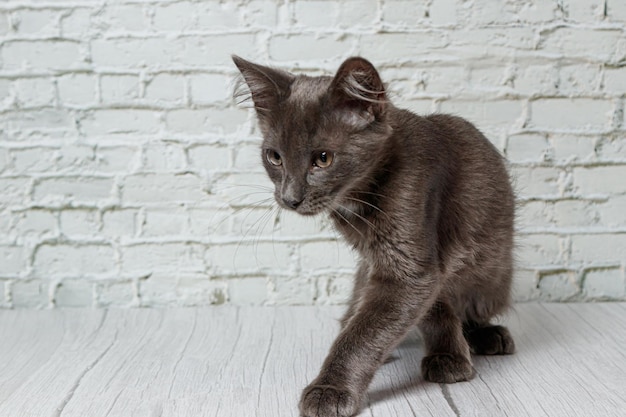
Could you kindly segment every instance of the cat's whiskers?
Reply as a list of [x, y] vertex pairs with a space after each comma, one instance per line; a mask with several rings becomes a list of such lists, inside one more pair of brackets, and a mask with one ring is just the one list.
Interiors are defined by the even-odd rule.
[[357, 198], [347, 196], [343, 198], [364, 204], [376, 210], [387, 217], [389, 220], [390, 216], [388, 214], [378, 207], [368, 202]]
[[374, 232], [378, 233], [376, 226], [364, 217], [359, 214], [355, 211], [354, 211], [343, 205], [339, 205], [339, 207], [349, 212], [361, 220], [369, 226]]
[[364, 236], [361, 231], [360, 231], [338, 210], [333, 207], [330, 207], [332, 211], [338, 215], [349, 225], [362, 237], [360, 238], [364, 238]]

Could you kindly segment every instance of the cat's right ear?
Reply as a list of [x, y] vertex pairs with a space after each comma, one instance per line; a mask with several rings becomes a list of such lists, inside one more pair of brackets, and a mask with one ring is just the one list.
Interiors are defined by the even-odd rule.
[[365, 127], [375, 120], [379, 121], [383, 119], [388, 104], [384, 85], [375, 67], [366, 59], [359, 57], [353, 57], [347, 59], [339, 68], [330, 86], [330, 92], [332, 103], [342, 114], [341, 118], [358, 127]]
[[[294, 76], [288, 72], [256, 64], [232, 54], [233, 61], [241, 73], [243, 78], [237, 87], [234, 95], [239, 104], [251, 98], [255, 108], [259, 114], [266, 114], [272, 111], [278, 104], [282, 100], [288, 95], [290, 86], [294, 79]], [[244, 84], [249, 88], [242, 88]]]

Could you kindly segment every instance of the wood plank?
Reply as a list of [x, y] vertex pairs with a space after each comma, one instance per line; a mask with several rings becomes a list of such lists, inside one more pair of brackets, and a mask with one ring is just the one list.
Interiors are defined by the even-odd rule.
[[[337, 321], [343, 307], [227, 308], [180, 309], [0, 311], [0, 416], [57, 417], [140, 417], [175, 416], [262, 417], [297, 416], [297, 404], [302, 388], [315, 377], [339, 328]], [[520, 304], [506, 320], [516, 339], [518, 352], [510, 357], [474, 357], [477, 378], [469, 382], [446, 385], [427, 383], [420, 376], [420, 362], [424, 352], [417, 332], [412, 332], [376, 374], [363, 405], [361, 416], [552, 416], [623, 416], [626, 409], [626, 323], [625, 304], [600, 303], [596, 304]]]

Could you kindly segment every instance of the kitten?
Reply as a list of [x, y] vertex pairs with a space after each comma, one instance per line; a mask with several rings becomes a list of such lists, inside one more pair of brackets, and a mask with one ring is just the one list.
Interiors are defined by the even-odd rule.
[[258, 65], [233, 56], [252, 97], [263, 137], [262, 158], [267, 173], [275, 185], [275, 198], [279, 205], [306, 216], [327, 211], [337, 229], [360, 256], [352, 298], [342, 321], [342, 327], [316, 379], [304, 389], [300, 402], [300, 412], [303, 417], [354, 416], [376, 370], [413, 325], [418, 325], [427, 350], [420, 367], [425, 380], [440, 383], [452, 383], [471, 379], [474, 374], [470, 354], [513, 354], [514, 342], [507, 328], [489, 322], [509, 306], [512, 275], [514, 196], [502, 156], [477, 128], [462, 118], [441, 114], [422, 117], [391, 105], [378, 72], [371, 63], [359, 56], [345, 60], [334, 76], [308, 77]]

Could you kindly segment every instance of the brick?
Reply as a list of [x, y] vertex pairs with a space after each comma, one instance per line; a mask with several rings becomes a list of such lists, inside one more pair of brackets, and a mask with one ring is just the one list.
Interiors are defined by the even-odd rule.
[[583, 167], [577, 167], [573, 169], [574, 187], [577, 192], [584, 195], [601, 194], [622, 194], [626, 193], [626, 164], [622, 165], [611, 166]]
[[580, 291], [580, 286], [576, 272], [564, 271], [562, 272], [554, 272], [542, 274], [540, 276], [538, 284], [542, 299], [548, 301], [566, 301], [577, 295]]
[[262, 305], [267, 302], [268, 294], [268, 282], [267, 278], [261, 277], [252, 277], [248, 278], [234, 278], [228, 280], [228, 286], [229, 302], [234, 305], [248, 306], [253, 305]]
[[287, 270], [293, 265], [292, 254], [292, 247], [284, 243], [274, 242], [257, 242], [255, 243], [243, 242], [235, 244], [222, 244], [218, 246], [214, 246], [207, 249], [205, 256], [206, 261], [210, 268], [220, 273], [227, 273], [238, 274], [251, 272], [256, 273], [263, 271], [271, 271], [276, 269]]
[[67, 145], [60, 148], [39, 147], [16, 149], [12, 151], [14, 171], [18, 173], [39, 173], [66, 172], [80, 170], [93, 167], [94, 163], [94, 151], [92, 147], [86, 146], [79, 146]]
[[240, 23], [240, 19], [238, 11], [240, 7], [232, 3], [211, 2], [203, 3], [183, 1], [170, 4], [161, 5], [155, 9], [154, 22], [156, 30], [168, 30], [178, 32], [192, 30], [215, 30], [215, 28], [228, 28], [237, 27]]
[[54, 303], [56, 307], [90, 307], [94, 305], [94, 283], [83, 280], [64, 280], [56, 287], [54, 295]]
[[224, 210], [218, 210], [206, 208], [191, 208], [188, 210], [189, 222], [189, 233], [193, 235], [206, 237], [222, 235], [229, 235], [231, 212]]
[[308, 273], [329, 268], [354, 268], [355, 264], [355, 255], [344, 243], [337, 241], [328, 241], [324, 242], [315, 242], [302, 244], [300, 251], [301, 257], [300, 261], [302, 269]]
[[581, 262], [589, 264], [623, 263], [626, 252], [626, 234], [602, 234], [574, 235], [571, 237], [572, 241], [572, 262]]
[[252, 27], [276, 27], [278, 21], [278, 17], [281, 7], [284, 8], [284, 5], [280, 5], [273, 1], [265, 0], [250, 0], [247, 9], [244, 13], [244, 20]]
[[93, 168], [94, 171], [107, 173], [114, 172], [127, 172], [133, 168], [134, 166], [139, 164], [140, 154], [139, 149], [125, 146], [118, 146], [102, 147], [100, 146], [96, 148], [95, 166]]
[[10, 28], [9, 23], [9, 16], [4, 12], [0, 12], [0, 35], [4, 35], [8, 33]]
[[15, 205], [22, 204], [26, 201], [29, 190], [30, 179], [26, 178], [0, 178], [0, 206], [8, 204]]
[[61, 32], [63, 36], [82, 37], [86, 38], [89, 33], [94, 30], [95, 27], [92, 20], [92, 14], [94, 10], [87, 8], [72, 8], [70, 9], [66, 9], [62, 15], [60, 22]]
[[[302, 216], [295, 213], [285, 211], [281, 211], [277, 218], [275, 227], [277, 236], [290, 237], [297, 239], [306, 236], [335, 233], [330, 224], [319, 217]], [[268, 190], [267, 195], [272, 198], [272, 204], [277, 204], [273, 202], [273, 190]], [[274, 216], [270, 219], [274, 222]], [[334, 242], [329, 245], [335, 245]], [[267, 212], [267, 208], [263, 211]]]
[[100, 282], [96, 284], [96, 301], [98, 307], [128, 307], [133, 306], [134, 300], [134, 290], [132, 282], [108, 282]]
[[232, 65], [231, 54], [235, 53], [242, 56], [251, 56], [256, 55], [255, 36], [250, 34], [227, 34], [223, 35], [192, 36], [173, 38], [152, 38], [136, 39], [132, 38], [116, 39], [97, 39], [92, 42], [92, 56], [95, 66], [133, 68], [158, 67], [171, 65], [180, 66], [192, 66], [202, 67], [209, 63], [213, 65]]
[[152, 110], [136, 109], [103, 109], [91, 111], [81, 120], [80, 129], [84, 135], [89, 136], [115, 134], [148, 134], [157, 132], [160, 128], [160, 122], [161, 112]]
[[507, 159], [512, 162], [540, 162], [546, 159], [549, 154], [550, 148], [547, 140], [544, 135], [530, 134], [519, 134], [508, 137], [506, 152]]
[[178, 171], [182, 170], [187, 166], [185, 152], [180, 144], [170, 143], [159, 143], [149, 143], [144, 152], [143, 161], [143, 170], [147, 171], [157, 172]]
[[24, 110], [8, 112], [0, 116], [0, 124], [5, 123], [6, 128], [10, 130], [22, 131], [27, 130], [43, 131], [48, 130], [75, 130], [75, 121], [73, 116], [69, 111], [62, 109], [42, 109], [40, 110]]
[[97, 80], [95, 76], [90, 74], [83, 74], [79, 73], [59, 77], [57, 81], [57, 86], [61, 103], [65, 105], [78, 105], [82, 106], [96, 103], [96, 86]]
[[466, 58], [478, 58], [488, 56], [507, 56], [520, 50], [531, 50], [535, 49], [535, 44], [536, 32], [530, 27], [516, 27], [518, 28], [509, 27], [505, 28], [493, 27], [487, 28], [474, 28], [463, 30], [452, 31], [448, 33], [449, 44], [447, 48], [454, 52], [455, 56], [460, 56]]
[[340, 275], [327, 277], [325, 276], [316, 277], [316, 291], [314, 300], [315, 304], [321, 304], [325, 305], [332, 304], [344, 304], [348, 302], [350, 298], [353, 286], [354, 277], [350, 274], [342, 274]]
[[322, 0], [302, 1], [295, 4], [295, 15], [297, 23], [305, 27], [314, 27], [319, 26], [348, 28], [371, 25], [375, 22], [377, 13], [377, 3], [373, 0], [351, 0], [340, 2], [329, 3]]
[[247, 144], [236, 147], [238, 148], [235, 150], [234, 165], [235, 168], [245, 171], [264, 171], [263, 169], [260, 144]]
[[419, 2], [415, 2], [408, 0], [389, 0], [382, 3], [382, 18], [384, 22], [388, 24], [405, 26], [414, 24], [419, 21], [425, 21], [429, 10], [426, 5]]
[[564, 3], [567, 20], [578, 22], [587, 22], [600, 21], [604, 18], [605, 0], [589, 0], [584, 2], [574, 1], [569, 1]]
[[430, 8], [428, 10], [428, 16], [430, 21], [433, 25], [442, 26], [442, 25], [447, 26], [456, 25], [458, 21], [457, 15], [456, 4], [455, 0], [435, 0], [430, 4]]
[[94, 201], [102, 202], [112, 198], [113, 186], [113, 179], [109, 178], [105, 178], [82, 176], [80, 177], [69, 177], [47, 178], [37, 181], [34, 186], [33, 197], [35, 201], [48, 203], [55, 202], [94, 203]]
[[568, 135], [551, 135], [549, 140], [552, 148], [552, 158], [560, 163], [570, 163], [576, 161], [589, 161], [594, 159], [597, 140], [595, 137]]
[[274, 186], [266, 175], [259, 174], [237, 173], [233, 173], [222, 179], [212, 187], [211, 191], [220, 201], [225, 203], [232, 207], [249, 206], [259, 204], [260, 198], [252, 192], [265, 190], [263, 189], [273, 190]]
[[626, 22], [626, 4], [619, 0], [607, 0], [607, 15], [610, 20], [617, 21], [621, 21]]
[[522, 109], [520, 101], [510, 100], [482, 101], [450, 100], [446, 100], [441, 103], [441, 111], [444, 113], [450, 113], [460, 115], [464, 118], [475, 124], [481, 129], [487, 126], [512, 126], [522, 115]]
[[467, 88], [468, 80], [467, 72], [465, 68], [452, 66], [453, 67], [438, 67], [428, 68], [421, 71], [419, 76], [420, 82], [423, 86], [423, 90], [427, 93], [436, 94], [452, 94]]
[[621, 161], [626, 160], [626, 137], [618, 134], [618, 135], [601, 138], [597, 143], [596, 150], [599, 159], [605, 161]]
[[53, 212], [45, 210], [32, 209], [14, 213], [13, 224], [14, 222], [13, 232], [21, 238], [33, 238], [40, 239], [47, 238], [58, 235], [58, 224], [57, 215]]
[[222, 103], [230, 100], [233, 89], [233, 78], [220, 74], [193, 74], [188, 76], [190, 88], [191, 102], [198, 104], [205, 104]]
[[178, 236], [187, 234], [188, 226], [188, 217], [186, 212], [182, 209], [164, 209], [160, 210], [154, 209], [150, 209], [145, 212], [144, 221], [142, 225], [142, 236]]
[[101, 225], [100, 218], [100, 213], [96, 210], [65, 210], [60, 213], [60, 219], [61, 231], [63, 235], [68, 237], [85, 236], [97, 236], [99, 233]]
[[586, 296], [595, 299], [622, 299], [626, 293], [626, 281], [623, 269], [619, 268], [610, 268], [608, 269], [604, 269], [590, 270], [585, 273], [583, 281], [583, 291]]
[[32, 308], [39, 309], [48, 307], [50, 303], [48, 290], [49, 282], [42, 280], [16, 280], [11, 285], [11, 296], [12, 306], [15, 308]]
[[533, 270], [515, 270], [513, 279], [512, 298], [514, 302], [524, 302], [538, 299], [540, 294], [538, 287], [539, 274]]
[[174, 202], [178, 203], [187, 202], [198, 202], [206, 199], [207, 195], [205, 189], [205, 185], [201, 179], [194, 175], [188, 174], [177, 175], [159, 174], [139, 174], [126, 177], [122, 187], [122, 200], [127, 203], [163, 203]]
[[603, 86], [604, 90], [610, 93], [615, 94], [622, 94], [626, 93], [626, 66], [622, 67], [616, 68], [605, 68], [604, 73]]
[[516, 66], [512, 82], [512, 88], [519, 93], [529, 96], [538, 94], [543, 95], [555, 95], [558, 91], [559, 76], [558, 69], [555, 65], [538, 65], [528, 64], [530, 65]]
[[178, 284], [176, 289], [177, 305], [184, 306], [197, 306], [220, 305], [226, 303], [228, 296], [227, 283], [224, 281], [212, 280], [204, 274], [190, 274], [186, 273], [181, 275], [178, 279]]
[[545, 196], [557, 196], [561, 194], [561, 186], [565, 173], [559, 169], [550, 167], [516, 167], [511, 170], [511, 174], [515, 188], [520, 196], [524, 197]]
[[[237, 212], [232, 215], [232, 235], [258, 239], [264, 237], [272, 239], [279, 234], [275, 234], [275, 223], [277, 216], [276, 211], [271, 208], [257, 208], [254, 204], [253, 206]], [[253, 191], [254, 194], [257, 195], [259, 200], [264, 200], [264, 195]], [[272, 200], [271, 193], [264, 193]], [[303, 230], [300, 239], [306, 235]], [[239, 191], [233, 190], [233, 195]]]
[[14, 105], [15, 95], [14, 89], [11, 81], [7, 79], [0, 79], [0, 110], [7, 109]]
[[103, 236], [118, 239], [116, 238], [134, 236], [137, 229], [137, 222], [138, 210], [134, 209], [113, 209], [104, 211], [102, 215], [102, 228], [101, 232]]
[[54, 86], [51, 80], [47, 78], [27, 78], [23, 79], [20, 79], [15, 82], [15, 88], [18, 106], [22, 108], [52, 106], [55, 100], [55, 95]]
[[106, 4], [103, 8], [97, 15], [98, 24], [106, 27], [113, 31], [137, 31], [144, 32], [151, 29], [150, 16], [148, 5], [134, 4]]
[[2, 274], [7, 274], [16, 275], [25, 271], [27, 258], [24, 247], [18, 246], [10, 246], [2, 245], [0, 248], [0, 265], [2, 265]]
[[83, 278], [85, 274], [94, 274], [111, 273], [115, 271], [115, 255], [111, 246], [106, 244], [43, 244], [35, 249], [33, 266], [35, 273], [47, 277], [57, 275], [68, 277], [70, 276]]
[[76, 67], [83, 63], [83, 57], [81, 52], [79, 43], [65, 40], [45, 41], [27, 41], [17, 40], [5, 42], [1, 50], [1, 57], [5, 70], [16, 70], [28, 68], [35, 70], [58, 69], [66, 69]]
[[311, 278], [300, 278], [274, 277], [272, 281], [268, 304], [273, 305], [309, 305], [313, 303], [316, 292], [315, 280]]
[[100, 79], [101, 93], [102, 100], [105, 102], [125, 102], [132, 101], [138, 98], [139, 94], [139, 78], [135, 75], [102, 75]]
[[[384, 33], [373, 35], [362, 35], [359, 44], [359, 51], [362, 55], [366, 55], [373, 62], [380, 61], [384, 62], [396, 59], [405, 59], [408, 57], [415, 59], [423, 55], [440, 49], [445, 46], [445, 40], [439, 33], [427, 32], [418, 32], [409, 37], [404, 34], [388, 33]], [[335, 55], [341, 56], [342, 51], [350, 49], [351, 45], [344, 45]], [[309, 45], [302, 49], [308, 50], [316, 47], [313, 45]], [[333, 49], [327, 56], [333, 57]], [[320, 52], [325, 50], [320, 48]]]
[[566, 56], [569, 58], [587, 58], [599, 62], [607, 62], [615, 52], [617, 43], [622, 35], [621, 30], [611, 30], [613, 29], [600, 30], [581, 28], [561, 27], [543, 34], [538, 50], [545, 53], [557, 56]]
[[[172, 273], [185, 272], [205, 272], [205, 267], [203, 257], [204, 247], [198, 244], [172, 243], [143, 243], [122, 248], [121, 265], [122, 273], [153, 273], [157, 275], [166, 272]], [[173, 280], [170, 274], [170, 280]]]
[[599, 90], [601, 78], [601, 66], [596, 64], [588, 64], [586, 65], [568, 65], [560, 67], [559, 72], [559, 92], [563, 95], [579, 95], [585, 93], [590, 95]]
[[1, 173], [6, 170], [9, 164], [9, 151], [5, 148], [0, 148], [0, 173]]
[[197, 134], [204, 134], [209, 133], [224, 134], [236, 132], [247, 119], [248, 115], [246, 110], [231, 108], [225, 109], [188, 109], [174, 110], [167, 113], [166, 118], [166, 124], [169, 131], [174, 133]]
[[184, 89], [185, 87], [183, 78], [176, 74], [156, 74], [150, 81], [146, 87], [145, 99], [168, 102], [182, 102], [184, 97]]
[[521, 266], [545, 266], [562, 265], [565, 261], [566, 255], [563, 240], [557, 236], [548, 234], [534, 234], [530, 235], [519, 235], [517, 239], [518, 247], [517, 255]]
[[226, 147], [217, 145], [197, 145], [188, 149], [189, 162], [192, 169], [200, 171], [204, 171], [225, 170], [230, 168], [232, 164], [232, 150]]
[[[279, 61], [303, 61], [302, 50], [308, 51], [304, 61], [327, 60], [338, 60], [341, 58], [347, 58], [346, 52], [352, 49], [355, 40], [349, 36], [313, 35], [308, 34], [280, 35], [271, 36], [269, 46], [269, 55], [272, 60]], [[377, 59], [373, 50], [370, 54], [370, 59]], [[367, 43], [366, 39], [362, 38], [362, 43]], [[367, 48], [364, 44], [362, 48]], [[384, 42], [382, 38], [379, 41]]]
[[530, 125], [537, 128], [564, 131], [597, 130], [602, 130], [609, 127], [615, 106], [613, 102], [609, 100], [582, 98], [573, 99], [561, 98], [550, 98], [531, 101], [531, 112]]
[[601, 224], [610, 227], [622, 227], [626, 226], [626, 195], [619, 196], [613, 196], [605, 202], [600, 203], [596, 205], [596, 209], [598, 210]]
[[23, 9], [15, 12], [13, 18], [15, 30], [18, 35], [33, 35], [53, 37], [59, 35], [59, 12], [56, 10], [42, 9], [38, 10], [34, 9]]
[[572, 200], [562, 200], [554, 203], [555, 223], [557, 227], [575, 227], [578, 229], [583, 229], [597, 224], [599, 218], [599, 214], [595, 210], [592, 204], [586, 201]]
[[554, 219], [553, 205], [545, 201], [528, 201], [519, 204], [516, 213], [516, 222], [519, 228], [523, 230], [529, 228], [549, 228], [555, 226]]

